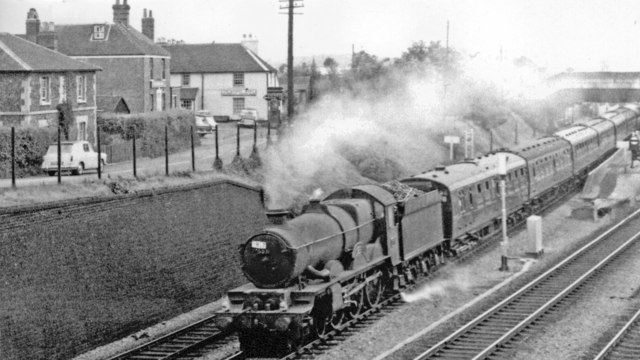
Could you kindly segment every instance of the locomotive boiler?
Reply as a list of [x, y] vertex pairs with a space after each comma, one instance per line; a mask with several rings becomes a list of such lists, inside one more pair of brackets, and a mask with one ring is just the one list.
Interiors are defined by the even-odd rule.
[[336, 199], [326, 201], [312, 200], [301, 215], [281, 225], [275, 225], [252, 237], [241, 248], [242, 270], [247, 278], [259, 288], [267, 288], [286, 287], [301, 275], [311, 278], [329, 279], [333, 267], [345, 268], [349, 266], [351, 261], [346, 255], [352, 252], [357, 243], [366, 246], [375, 240], [374, 235], [375, 218], [371, 202], [364, 199]]

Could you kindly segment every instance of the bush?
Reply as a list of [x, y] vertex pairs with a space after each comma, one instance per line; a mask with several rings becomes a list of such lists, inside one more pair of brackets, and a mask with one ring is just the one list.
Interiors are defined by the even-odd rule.
[[[131, 148], [130, 142], [135, 136], [136, 140], [137, 154], [142, 157], [156, 157], [163, 156], [165, 151], [165, 125], [168, 125], [169, 152], [173, 153], [191, 147], [191, 127], [196, 125], [193, 112], [181, 110], [170, 110], [165, 112], [144, 113], [127, 115], [101, 115], [97, 121], [102, 133], [101, 140], [103, 139], [108, 143], [123, 143], [117, 139], [127, 141], [126, 148]], [[199, 136], [194, 136], [194, 142], [196, 146], [201, 145]]]
[[[42, 159], [50, 144], [56, 141], [57, 135], [57, 128], [15, 128], [15, 137], [16, 177], [23, 177], [29, 175], [39, 174], [41, 170]], [[0, 128], [0, 177], [5, 178], [11, 177], [11, 128]]]

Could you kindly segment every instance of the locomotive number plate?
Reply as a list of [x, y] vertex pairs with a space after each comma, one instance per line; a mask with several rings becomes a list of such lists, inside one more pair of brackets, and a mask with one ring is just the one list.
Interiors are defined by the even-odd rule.
[[251, 242], [251, 247], [255, 249], [266, 249], [267, 247], [266, 242], [262, 241], [255, 241], [255, 240]]

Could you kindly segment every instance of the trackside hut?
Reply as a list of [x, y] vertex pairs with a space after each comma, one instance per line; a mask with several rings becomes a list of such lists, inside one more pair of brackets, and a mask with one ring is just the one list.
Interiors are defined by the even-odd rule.
[[232, 118], [237, 117], [242, 108], [253, 108], [258, 110], [259, 119], [267, 120], [268, 103], [264, 98], [267, 93], [267, 87], [278, 87], [277, 70], [262, 59], [253, 51], [239, 43], [213, 44], [191, 44], [165, 45], [164, 47], [171, 55], [172, 64], [170, 82], [172, 90], [172, 101], [179, 107], [195, 111], [208, 110], [214, 115], [228, 116]]
[[68, 102], [75, 117], [75, 123], [71, 124], [70, 135], [80, 140], [95, 141], [96, 117], [96, 72], [102, 70], [97, 66], [76, 60], [19, 37], [6, 33], [0, 33], [0, 126], [35, 126], [42, 127], [58, 125], [58, 104]]

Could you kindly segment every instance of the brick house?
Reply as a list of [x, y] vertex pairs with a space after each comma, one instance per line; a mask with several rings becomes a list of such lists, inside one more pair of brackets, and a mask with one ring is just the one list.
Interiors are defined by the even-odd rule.
[[144, 9], [142, 24], [142, 33], [129, 25], [129, 14], [130, 6], [126, 0], [121, 4], [119, 0], [113, 6], [113, 23], [58, 25], [49, 22], [41, 23], [34, 8], [27, 15], [25, 38], [58, 51], [75, 59], [93, 64], [103, 69], [97, 76], [97, 96], [122, 97], [132, 113], [166, 110], [170, 105], [169, 91], [170, 57], [168, 52], [154, 42], [154, 20], [151, 13]]
[[55, 107], [66, 101], [71, 107], [75, 120], [70, 129], [70, 135], [75, 139], [85, 139], [91, 141], [95, 140], [96, 118], [96, 72], [101, 69], [97, 66], [76, 60], [8, 33], [0, 33], [0, 126], [56, 126], [58, 122], [58, 111]]
[[264, 97], [267, 93], [267, 87], [278, 87], [277, 70], [257, 55], [257, 45], [255, 41], [248, 41], [244, 43], [210, 44], [188, 44], [164, 45], [165, 49], [171, 54], [172, 63], [170, 80], [173, 106], [193, 110], [207, 110], [216, 115], [236, 117], [242, 108], [253, 108], [258, 110], [259, 119], [267, 119], [267, 102]]

